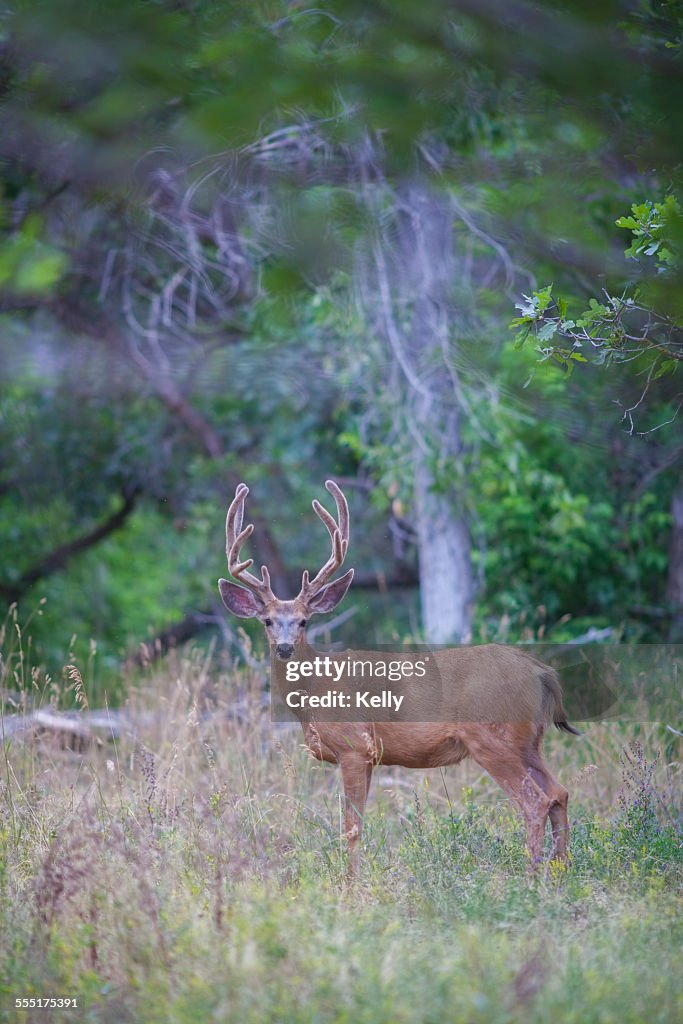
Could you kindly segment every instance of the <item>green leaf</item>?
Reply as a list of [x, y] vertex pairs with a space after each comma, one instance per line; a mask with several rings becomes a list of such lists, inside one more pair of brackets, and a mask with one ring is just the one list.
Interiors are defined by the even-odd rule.
[[535, 320], [539, 314], [538, 303], [535, 297], [531, 297], [524, 295], [523, 297], [525, 301], [522, 303], [516, 303], [514, 307], [522, 313], [524, 319], [529, 320]]
[[552, 301], [552, 284], [551, 284], [540, 290], [533, 293], [536, 300], [537, 313], [540, 314], [544, 313]]
[[652, 204], [649, 200], [642, 204], [632, 204], [632, 212], [641, 222], [647, 220], [652, 210]]
[[678, 365], [678, 361], [674, 359], [668, 359], [662, 361], [651, 379], [656, 380], [668, 373], [674, 373], [676, 370]]
[[518, 350], [522, 348], [528, 337], [530, 332], [530, 327], [527, 326], [526, 328], [519, 332], [516, 337], [513, 345], [514, 349]]
[[549, 341], [553, 338], [557, 331], [558, 325], [556, 321], [550, 320], [545, 323], [538, 332], [538, 340], [544, 342]]

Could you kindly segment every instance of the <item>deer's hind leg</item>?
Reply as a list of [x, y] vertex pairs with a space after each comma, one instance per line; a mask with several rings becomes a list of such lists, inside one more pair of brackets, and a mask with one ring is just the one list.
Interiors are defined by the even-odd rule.
[[517, 726], [491, 724], [468, 729], [467, 746], [471, 756], [501, 787], [518, 806], [524, 816], [527, 838], [527, 845], [532, 867], [536, 867], [542, 859], [546, 824], [553, 805], [553, 800], [534, 775], [522, 752], [526, 745], [520, 739]]
[[553, 858], [566, 861], [568, 853], [569, 825], [567, 811], [569, 793], [554, 777], [543, 760], [537, 745], [525, 758], [529, 775], [548, 797], [550, 804], [548, 812], [551, 824], [553, 843]]

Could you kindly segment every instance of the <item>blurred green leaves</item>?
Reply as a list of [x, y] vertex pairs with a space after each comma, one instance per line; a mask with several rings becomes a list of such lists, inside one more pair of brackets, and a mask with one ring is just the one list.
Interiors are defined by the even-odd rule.
[[8, 212], [0, 196], [0, 288], [18, 295], [39, 295], [47, 293], [57, 285], [68, 266], [68, 260], [64, 253], [44, 239], [44, 220], [36, 213], [27, 215], [17, 229], [10, 232], [2, 229], [7, 226]]

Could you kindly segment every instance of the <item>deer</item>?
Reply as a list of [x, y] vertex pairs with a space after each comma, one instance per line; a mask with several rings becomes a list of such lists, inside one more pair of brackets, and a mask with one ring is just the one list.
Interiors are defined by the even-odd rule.
[[[344, 795], [344, 829], [348, 852], [348, 877], [351, 882], [359, 876], [362, 829], [373, 770], [381, 765], [423, 769], [454, 765], [469, 757], [494, 779], [520, 810], [526, 826], [526, 842], [531, 871], [535, 871], [542, 860], [546, 826], [550, 820], [553, 860], [568, 861], [568, 792], [554, 777], [542, 758], [541, 746], [546, 727], [551, 723], [564, 732], [581, 735], [567, 720], [558, 676], [553, 669], [516, 647], [494, 644], [444, 648], [433, 653], [441, 680], [438, 720], [420, 721], [329, 721], [295, 710], [304, 732], [305, 747], [315, 759], [340, 765]], [[268, 567], [262, 566], [259, 577], [250, 572], [254, 559], [242, 557], [241, 550], [253, 532], [253, 525], [243, 526], [245, 501], [250, 489], [242, 482], [238, 486], [226, 516], [226, 555], [231, 580], [218, 580], [219, 593], [227, 610], [239, 618], [260, 620], [275, 661], [286, 662], [297, 652], [313, 649], [306, 645], [306, 628], [312, 616], [331, 612], [346, 596], [354, 576], [353, 567], [333, 580], [346, 558], [350, 534], [349, 507], [341, 488], [331, 479], [324, 484], [336, 503], [337, 519], [315, 499], [311, 507], [327, 529], [332, 547], [328, 558], [313, 578], [304, 569], [300, 589], [295, 599], [279, 599], [272, 591]]]

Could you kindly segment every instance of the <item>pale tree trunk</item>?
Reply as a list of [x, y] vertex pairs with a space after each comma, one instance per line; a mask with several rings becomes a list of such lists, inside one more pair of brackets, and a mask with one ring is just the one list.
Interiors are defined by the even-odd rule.
[[671, 503], [671, 512], [672, 518], [667, 591], [667, 600], [672, 612], [669, 639], [671, 643], [683, 643], [683, 478], [674, 493]]
[[[461, 408], [457, 372], [448, 357], [458, 333], [458, 310], [453, 307], [454, 286], [457, 282], [458, 262], [454, 249], [452, 213], [441, 197], [412, 188], [403, 199], [399, 237], [404, 280], [411, 282], [413, 314], [407, 344], [417, 374], [412, 397], [414, 424], [415, 507], [420, 583], [421, 617], [425, 639], [431, 643], [463, 642], [470, 639], [473, 589], [470, 534], [464, 515], [462, 492], [467, 484], [461, 462], [462, 446], [460, 427]], [[457, 480], [448, 479], [457, 473]]]
[[462, 355], [461, 344], [475, 318], [471, 281], [471, 263], [458, 248], [453, 221], [459, 217], [469, 229], [469, 222], [448, 192], [412, 183], [397, 191], [377, 180], [377, 163], [373, 179], [362, 179], [368, 211], [373, 214], [376, 227], [371, 250], [362, 249], [354, 279], [370, 323], [384, 344], [387, 375], [381, 389], [394, 397], [390, 409], [392, 441], [413, 466], [413, 505], [418, 550], [422, 627], [425, 639], [432, 643], [466, 642], [470, 639], [474, 587], [471, 559], [471, 539], [466, 517], [467, 475], [461, 426], [467, 419], [474, 424], [474, 434], [482, 430], [473, 413], [481, 393], [481, 380], [469, 373], [469, 360]]
[[471, 544], [469, 531], [464, 517], [457, 514], [452, 495], [434, 490], [434, 482], [427, 463], [417, 455], [415, 471], [415, 487], [422, 624], [425, 638], [429, 643], [466, 642], [471, 638], [472, 590]]

